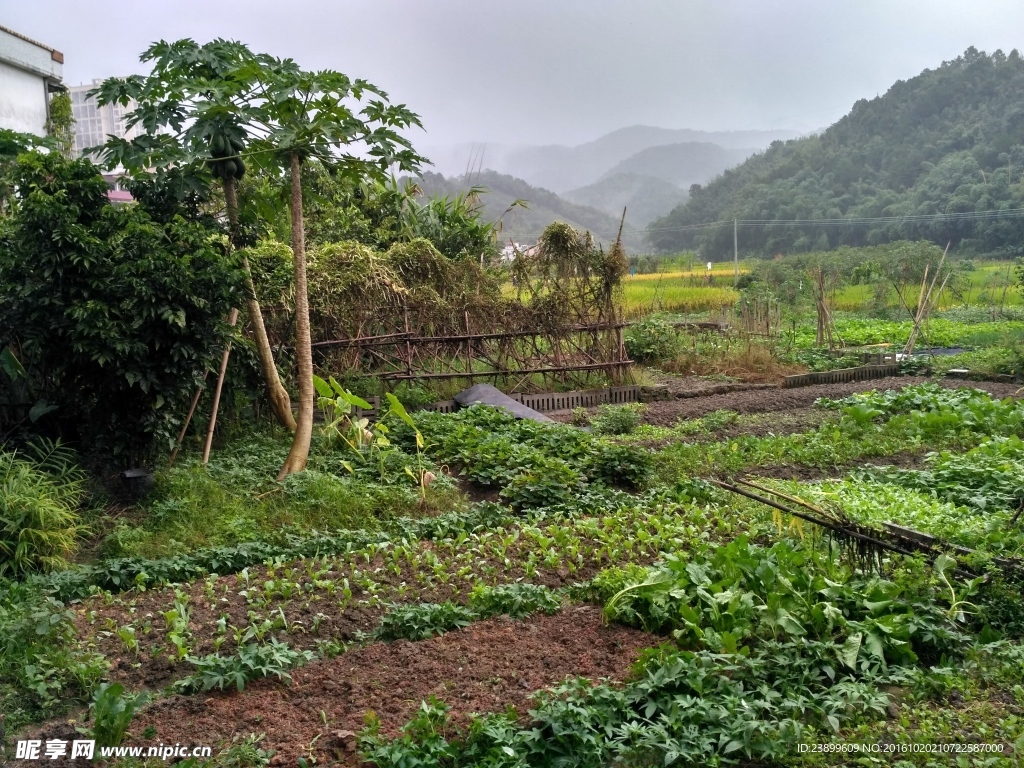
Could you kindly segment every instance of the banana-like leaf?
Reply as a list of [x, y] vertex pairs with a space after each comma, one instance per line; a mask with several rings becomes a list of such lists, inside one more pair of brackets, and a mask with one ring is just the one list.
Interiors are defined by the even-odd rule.
[[10, 348], [4, 348], [0, 353], [0, 368], [12, 381], [17, 379], [26, 375], [25, 369]]
[[386, 396], [389, 402], [390, 412], [399, 417], [402, 421], [415, 430], [416, 428], [414, 421], [397, 397], [393, 393], [387, 392]]
[[325, 398], [333, 399], [334, 393], [330, 384], [315, 374], [312, 376], [314, 387], [320, 397]]

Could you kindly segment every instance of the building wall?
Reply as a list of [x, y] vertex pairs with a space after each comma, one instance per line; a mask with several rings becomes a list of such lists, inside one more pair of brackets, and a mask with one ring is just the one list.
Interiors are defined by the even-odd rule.
[[0, 61], [0, 128], [42, 136], [46, 134], [47, 110], [48, 97], [44, 79], [40, 76]]
[[28, 39], [10, 30], [0, 27], [0, 128], [45, 136], [50, 87], [61, 83], [63, 56], [57, 51]]
[[54, 50], [29, 40], [4, 28], [0, 28], [0, 60], [7, 63], [56, 81], [61, 80], [63, 56]]

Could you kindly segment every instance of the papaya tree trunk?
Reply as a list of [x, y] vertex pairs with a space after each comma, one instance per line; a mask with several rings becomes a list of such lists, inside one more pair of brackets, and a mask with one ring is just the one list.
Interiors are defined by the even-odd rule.
[[295, 350], [297, 363], [299, 399], [297, 424], [290, 451], [278, 475], [278, 481], [291, 473], [304, 470], [308, 459], [312, 433], [315, 391], [312, 378], [313, 374], [304, 235], [301, 177], [301, 162], [297, 153], [293, 152], [290, 158], [291, 189], [290, 194], [291, 233], [294, 267], [295, 301]]
[[[296, 428], [296, 423], [291, 410], [291, 401], [288, 393], [281, 383], [266, 330], [260, 306], [257, 297], [249, 263], [246, 257], [242, 257], [249, 296], [247, 302], [247, 307], [253, 332], [253, 336], [267, 388], [272, 411], [280, 424], [294, 432]], [[228, 219], [233, 242], [237, 240], [239, 224], [236, 182], [232, 177], [224, 180], [223, 185]]]

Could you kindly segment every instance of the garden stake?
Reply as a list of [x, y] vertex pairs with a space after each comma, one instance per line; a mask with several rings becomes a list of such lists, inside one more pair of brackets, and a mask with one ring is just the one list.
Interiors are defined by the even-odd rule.
[[[168, 468], [173, 467], [182, 444], [184, 437], [204, 388], [202, 383], [197, 389], [192, 399], [190, 407], [185, 420], [178, 436], [176, 443], [169, 460]], [[205, 383], [209, 370], [204, 371], [202, 382]]]
[[[217, 416], [220, 398], [231, 348], [231, 341], [229, 340], [226, 345], [222, 358], [217, 384], [215, 389], [210, 422], [208, 427], [202, 460], [203, 466], [208, 463]], [[228, 323], [233, 328], [238, 318], [238, 309], [232, 309]]]

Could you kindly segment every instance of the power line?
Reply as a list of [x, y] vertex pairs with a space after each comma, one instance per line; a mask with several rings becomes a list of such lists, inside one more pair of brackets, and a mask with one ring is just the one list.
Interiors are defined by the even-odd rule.
[[[892, 223], [925, 223], [933, 221], [955, 220], [983, 220], [1024, 218], [1024, 208], [928, 214], [910, 214], [898, 216], [857, 217], [804, 219], [761, 219], [737, 220], [738, 226], [751, 227], [784, 226], [793, 227], [822, 226], [855, 226]], [[730, 219], [702, 224], [671, 227], [652, 228], [646, 231], [680, 231], [729, 225]]]
[[[634, 232], [674, 232], [695, 231], [726, 226], [733, 226], [750, 228], [761, 227], [818, 227], [861, 226], [877, 224], [901, 224], [924, 223], [936, 221], [981, 221], [1003, 219], [1017, 219], [1024, 218], [1024, 208], [979, 211], [925, 214], [910, 214], [898, 216], [857, 217], [814, 219], [733, 219], [697, 224], [652, 228], [644, 230], [634, 230]], [[614, 237], [614, 232], [592, 232], [596, 237]], [[538, 237], [543, 233], [518, 234], [522, 238]]]

